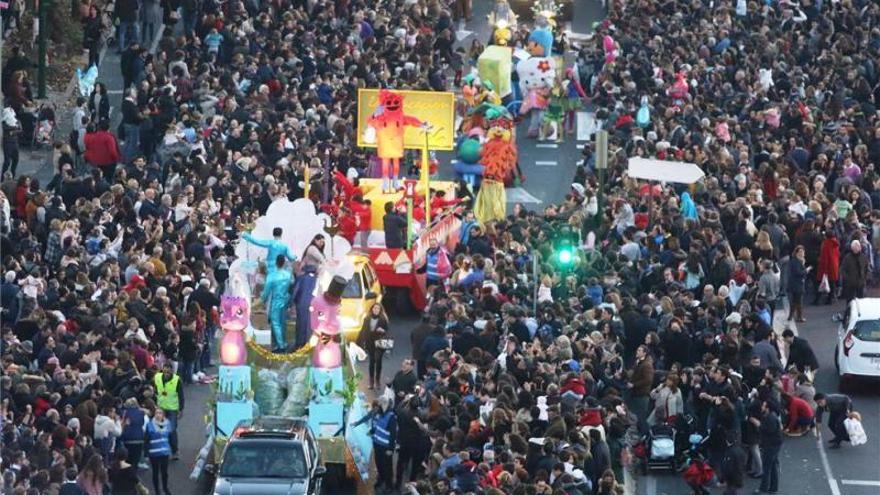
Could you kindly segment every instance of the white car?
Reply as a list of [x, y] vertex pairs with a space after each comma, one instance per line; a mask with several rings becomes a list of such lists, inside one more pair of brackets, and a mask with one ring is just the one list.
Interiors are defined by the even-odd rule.
[[838, 370], [840, 387], [844, 388], [849, 380], [857, 378], [880, 378], [880, 298], [853, 299], [842, 315], [836, 315], [831, 319], [839, 323], [837, 345], [835, 349], [835, 365]]

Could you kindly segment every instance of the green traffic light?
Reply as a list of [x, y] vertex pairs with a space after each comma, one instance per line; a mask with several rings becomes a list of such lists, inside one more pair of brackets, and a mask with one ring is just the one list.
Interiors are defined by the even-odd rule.
[[573, 258], [572, 252], [569, 250], [561, 250], [558, 254], [558, 259], [560, 263], [565, 264], [572, 262]]

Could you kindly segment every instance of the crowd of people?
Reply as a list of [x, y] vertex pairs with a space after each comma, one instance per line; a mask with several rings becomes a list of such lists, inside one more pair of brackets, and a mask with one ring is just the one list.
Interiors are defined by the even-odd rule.
[[[593, 40], [577, 47], [577, 73], [597, 117], [612, 136], [604, 201], [599, 203], [595, 159], [588, 147], [569, 196], [537, 213], [517, 205], [506, 220], [480, 225], [466, 212], [461, 242], [453, 252], [433, 245], [428, 259], [447, 258], [450, 276], [432, 270], [431, 297], [422, 322], [412, 333], [414, 355], [391, 380], [391, 396], [377, 401], [375, 419], [387, 433], [375, 436], [379, 487], [426, 493], [618, 494], [630, 483], [630, 468], [646, 458], [645, 439], [659, 424], [702, 435], [706, 442], [682, 447], [716, 474], [687, 478], [696, 493], [710, 483], [724, 483], [729, 493], [739, 493], [748, 474], [761, 478], [761, 491], [776, 493], [783, 432], [802, 435], [827, 410], [835, 447], [847, 438], [841, 426], [852, 406], [845, 396], [817, 394], [811, 382], [818, 365], [805, 339], [774, 331], [774, 314], [788, 299], [787, 321], [803, 321], [803, 302], [861, 297], [876, 271], [880, 232], [877, 163], [880, 147], [876, 100], [880, 93], [880, 8], [871, 1], [735, 2], [611, 1]], [[453, 90], [469, 62], [467, 51], [456, 47], [454, 18], [471, 15], [466, 1], [402, 0], [393, 2], [280, 0], [272, 2], [161, 1], [164, 27], [154, 53], [137, 17], [118, 10], [124, 96], [121, 125], [112, 126], [106, 86], [77, 101], [72, 138], [56, 143], [51, 159], [57, 175], [45, 185], [4, 163], [0, 197], [2, 327], [3, 491], [10, 493], [142, 493], [137, 470], [149, 459], [154, 493], [168, 493], [167, 466], [177, 455], [176, 423], [184, 409], [184, 385], [209, 369], [219, 301], [243, 219], [263, 213], [274, 199], [303, 197], [305, 169], [309, 167], [314, 201], [321, 203], [334, 171], [349, 177], [370, 175], [371, 154], [353, 147], [357, 88]], [[628, 156], [683, 159], [700, 165], [708, 177], [690, 189], [638, 184], [623, 173]], [[557, 239], [574, 232], [586, 245], [573, 268], [553, 262]], [[9, 98], [20, 98], [27, 67], [20, 68], [3, 108], [4, 135], [18, 126]], [[602, 39], [612, 36], [618, 56], [609, 62]], [[509, 42], [521, 47], [529, 35], [525, 25]], [[644, 98], [653, 118], [635, 122]], [[139, 13], [155, 7], [131, 0]], [[678, 74], [687, 87], [670, 89]]]

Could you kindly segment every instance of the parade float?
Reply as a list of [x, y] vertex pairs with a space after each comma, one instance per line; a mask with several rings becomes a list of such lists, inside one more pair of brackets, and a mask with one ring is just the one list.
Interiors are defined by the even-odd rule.
[[[332, 232], [332, 218], [317, 213], [309, 200], [277, 201], [253, 226], [249, 236], [256, 239], [266, 238], [268, 233], [280, 228], [284, 234], [278, 238], [294, 253], [302, 253], [315, 236], [325, 236], [327, 258], [308, 297], [305, 311], [292, 311], [294, 318], [283, 330], [287, 336], [295, 332], [295, 320], [307, 320], [310, 334], [307, 344], [299, 348], [273, 352], [267, 348], [273, 339], [265, 317], [266, 305], [258, 295], [269, 277], [266, 256], [272, 250], [241, 241], [237, 247], [238, 258], [230, 267], [230, 276], [226, 293], [222, 296], [220, 324], [223, 331], [219, 346], [220, 366], [214, 396], [208, 407], [208, 438], [200, 452], [191, 476], [196, 480], [204, 473], [212, 474], [221, 459], [225, 444], [239, 422], [263, 416], [304, 417], [318, 440], [323, 461], [329, 472], [328, 482], [350, 479], [361, 485], [370, 479], [372, 444], [368, 424], [354, 424], [368, 413], [369, 408], [363, 393], [358, 390], [359, 378], [354, 361], [365, 358], [365, 353], [344, 337], [339, 315], [343, 293], [354, 273], [349, 259], [350, 245]], [[284, 312], [297, 308], [292, 303]], [[286, 265], [275, 270], [289, 270]]]
[[[352, 212], [366, 204], [370, 210], [368, 225], [363, 226], [367, 241], [358, 243], [357, 247], [369, 261], [388, 297], [394, 300], [392, 305], [402, 312], [412, 307], [420, 311], [426, 306], [427, 292], [424, 273], [419, 273], [426, 262], [426, 253], [433, 239], [451, 251], [458, 242], [461, 220], [446, 206], [455, 204], [456, 188], [454, 182], [433, 180], [437, 165], [432, 166], [431, 152], [454, 150], [455, 119], [455, 95], [450, 92], [360, 89], [358, 93], [357, 145], [366, 148], [374, 148], [383, 165], [380, 178], [358, 178], [356, 189], [349, 190], [360, 199], [357, 205], [340, 205]], [[383, 220], [387, 203], [407, 217], [405, 246], [389, 248], [385, 242]], [[405, 150], [413, 150], [421, 156], [419, 178], [402, 181], [393, 157], [401, 156]], [[498, 97], [483, 93], [484, 98]], [[389, 115], [389, 101], [393, 112]]]

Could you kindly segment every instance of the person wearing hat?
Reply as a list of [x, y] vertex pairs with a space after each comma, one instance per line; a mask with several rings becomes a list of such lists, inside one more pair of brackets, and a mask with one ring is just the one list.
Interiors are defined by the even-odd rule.
[[279, 266], [276, 261], [279, 256], [283, 256], [292, 262], [296, 261], [296, 256], [290, 252], [289, 246], [281, 238], [283, 233], [283, 229], [279, 227], [275, 227], [272, 232], [273, 238], [269, 240], [254, 238], [251, 233], [243, 233], [242, 238], [249, 243], [259, 247], [268, 249], [266, 260], [267, 271], [270, 275], [277, 269], [283, 267], [283, 265]]
[[289, 301], [290, 287], [293, 277], [291, 271], [284, 269], [287, 255], [283, 254], [278, 254], [275, 259], [275, 269], [269, 272], [260, 298], [268, 309], [269, 322], [272, 330], [273, 346], [273, 352], [279, 353], [287, 351], [287, 345], [285, 337], [286, 329], [286, 321]]

